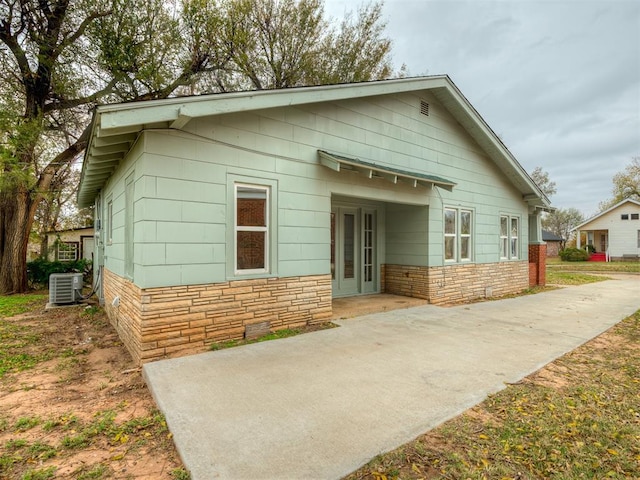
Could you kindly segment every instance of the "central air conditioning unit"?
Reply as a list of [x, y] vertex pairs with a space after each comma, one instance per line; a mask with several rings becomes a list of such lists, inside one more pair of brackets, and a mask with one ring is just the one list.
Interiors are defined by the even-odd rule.
[[83, 278], [83, 273], [56, 273], [49, 276], [49, 303], [54, 304], [71, 304], [79, 302], [82, 298]]

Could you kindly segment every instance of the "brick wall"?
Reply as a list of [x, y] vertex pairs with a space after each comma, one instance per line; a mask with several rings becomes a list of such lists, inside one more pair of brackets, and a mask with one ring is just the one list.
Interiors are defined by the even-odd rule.
[[544, 286], [546, 283], [546, 260], [547, 254], [546, 252], [547, 244], [529, 244], [529, 285], [532, 286], [539, 285]]
[[[269, 320], [271, 330], [296, 327], [328, 321], [331, 316], [331, 275], [243, 280], [212, 284], [141, 289], [105, 269], [104, 284], [106, 310], [112, 323], [135, 361], [139, 364], [158, 359], [203, 351], [212, 342], [243, 338], [247, 325]], [[120, 296], [120, 307], [112, 306], [114, 296]]]
[[548, 241], [546, 244], [546, 256], [549, 257], [557, 257], [559, 256], [560, 248], [560, 242], [556, 241]]
[[528, 287], [527, 261], [517, 261], [486, 264], [459, 264], [440, 267], [418, 267], [386, 264], [384, 269], [385, 277], [385, 292], [395, 294], [426, 299], [432, 304], [441, 305], [460, 303], [480, 298], [506, 295], [520, 292]]

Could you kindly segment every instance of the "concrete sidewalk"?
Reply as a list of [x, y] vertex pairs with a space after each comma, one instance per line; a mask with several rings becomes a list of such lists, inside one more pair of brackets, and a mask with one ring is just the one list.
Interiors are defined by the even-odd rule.
[[514, 382], [611, 327], [640, 308], [640, 277], [620, 277], [614, 280], [503, 300], [444, 308], [429, 305], [359, 317], [338, 322], [342, 327], [285, 339], [147, 364], [142, 370], [153, 395], [166, 418], [181, 457], [194, 480], [220, 479], [330, 479], [343, 477], [377, 455], [401, 445], [483, 400], [487, 395], [504, 388], [504, 382]]

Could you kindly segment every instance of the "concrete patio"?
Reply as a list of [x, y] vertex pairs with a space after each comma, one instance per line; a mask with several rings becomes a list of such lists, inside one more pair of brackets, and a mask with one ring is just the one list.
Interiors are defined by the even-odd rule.
[[514, 298], [445, 308], [426, 305], [337, 320], [341, 327], [286, 339], [151, 363], [144, 366], [144, 376], [169, 425], [179, 452], [193, 480], [215, 479], [327, 479], [343, 477], [379, 453], [395, 448], [483, 400], [489, 394], [504, 388], [505, 382], [514, 382], [604, 331], [640, 308], [640, 277], [620, 276], [614, 280]]

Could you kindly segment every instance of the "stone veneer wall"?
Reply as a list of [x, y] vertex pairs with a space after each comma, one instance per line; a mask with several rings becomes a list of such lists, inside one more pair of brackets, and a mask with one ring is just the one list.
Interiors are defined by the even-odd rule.
[[385, 275], [385, 292], [394, 294], [427, 299], [431, 304], [440, 305], [460, 303], [480, 298], [505, 295], [519, 292], [529, 287], [528, 266], [527, 261], [511, 261], [487, 264], [459, 264], [440, 267], [421, 267], [386, 264], [384, 269]]
[[[331, 297], [331, 275], [238, 280], [214, 284], [164, 287], [143, 289], [105, 269], [104, 274], [104, 291], [105, 307], [111, 322], [134, 359], [139, 364], [167, 357], [202, 351], [209, 344], [213, 342], [244, 338], [245, 326], [269, 320], [271, 330], [296, 327], [328, 321], [332, 314]], [[113, 298], [120, 297], [119, 306], [113, 306]]]

